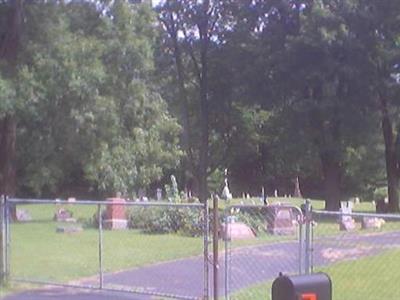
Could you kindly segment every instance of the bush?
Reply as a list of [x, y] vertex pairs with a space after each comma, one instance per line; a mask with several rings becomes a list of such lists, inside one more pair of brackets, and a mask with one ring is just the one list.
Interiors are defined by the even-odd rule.
[[266, 207], [260, 207], [256, 208], [252, 207], [243, 207], [239, 209], [241, 210], [235, 209], [231, 212], [232, 216], [235, 216], [237, 222], [241, 222], [247, 225], [248, 226], [257, 234], [264, 232], [265, 232], [265, 222], [267, 214], [267, 210]]
[[138, 208], [133, 208], [128, 212], [129, 223], [129, 227], [133, 229], [139, 229], [146, 233], [178, 233], [187, 236], [198, 236], [202, 235], [203, 225], [202, 215], [200, 211], [196, 209], [164, 207], [140, 207]]

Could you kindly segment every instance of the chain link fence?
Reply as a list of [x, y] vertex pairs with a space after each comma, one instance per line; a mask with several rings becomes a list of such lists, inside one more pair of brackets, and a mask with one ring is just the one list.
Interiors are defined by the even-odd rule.
[[[271, 286], [274, 279], [281, 273], [288, 275], [326, 272], [333, 280], [333, 300], [353, 300], [400, 299], [400, 290], [396, 284], [400, 277], [400, 215], [341, 212], [312, 211], [308, 203], [302, 210], [292, 205], [240, 205], [226, 207], [219, 216], [219, 227], [216, 231], [211, 225], [207, 204], [174, 204], [166, 202], [125, 202], [120, 199], [110, 199], [106, 201], [65, 201], [45, 200], [9, 199], [2, 202], [0, 213], [1, 230], [0, 279], [8, 278], [12, 281], [130, 292], [154, 296], [159, 298], [194, 299], [212, 298], [213, 291], [211, 286], [212, 272], [208, 269], [214, 263], [218, 273], [218, 299], [271, 299]], [[209, 254], [210, 226], [219, 238], [219, 262]], [[9, 222], [12, 216], [17, 218], [19, 222]]]
[[324, 271], [331, 277], [333, 285], [333, 299], [340, 300], [375, 300], [379, 299], [392, 300], [400, 299], [400, 290], [397, 284], [400, 280], [400, 215], [386, 215], [363, 213], [353, 213], [314, 211], [312, 223], [312, 256], [311, 267], [313, 272]]
[[130, 202], [115, 198], [104, 201], [74, 201], [23, 199], [8, 199], [5, 206], [10, 217], [13, 207], [17, 207], [15, 216], [18, 221], [12, 222], [7, 218], [6, 234], [9, 238], [9, 243], [6, 249], [6, 271], [10, 282], [21, 282], [57, 285], [67, 287], [80, 287], [113, 291], [122, 291], [148, 295], [164, 298], [187, 299], [202, 299], [208, 297], [208, 209], [206, 205], [195, 203], [178, 204], [166, 202]]
[[224, 299], [270, 299], [270, 289], [273, 281], [281, 272], [288, 275], [301, 273], [304, 250], [300, 241], [303, 235], [303, 218], [301, 210], [295, 206], [285, 205], [239, 205], [226, 208], [223, 217], [221, 235], [225, 245], [224, 270]]
[[284, 275], [307, 274], [318, 272], [326, 272], [333, 280], [333, 300], [355, 300], [400, 299], [400, 290], [396, 284], [400, 277], [400, 215], [361, 213], [353, 213], [347, 210], [340, 212], [313, 211], [308, 203], [303, 207], [304, 215], [298, 208], [283, 205], [261, 206], [234, 206], [226, 209], [222, 223], [222, 235], [225, 245], [224, 271], [225, 287], [224, 299], [271, 299], [271, 284], [281, 271]]

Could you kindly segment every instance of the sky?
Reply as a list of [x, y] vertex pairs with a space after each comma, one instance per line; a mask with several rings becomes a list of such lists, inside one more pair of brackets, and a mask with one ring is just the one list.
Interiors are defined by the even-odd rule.
[[152, 5], [154, 6], [158, 5], [161, 0], [152, 0]]

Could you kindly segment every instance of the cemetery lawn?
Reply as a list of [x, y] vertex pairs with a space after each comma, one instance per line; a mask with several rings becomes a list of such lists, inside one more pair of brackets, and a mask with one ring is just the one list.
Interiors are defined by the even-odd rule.
[[[56, 233], [57, 226], [76, 226], [76, 224], [58, 223], [51, 220], [55, 211], [55, 205], [22, 205], [17, 208], [27, 209], [32, 217], [33, 221], [26, 223], [11, 223], [11, 273], [12, 277], [40, 280], [64, 282], [97, 275], [99, 262], [98, 230], [94, 228], [86, 228], [81, 232], [70, 234]], [[127, 230], [115, 231], [103, 230], [103, 266], [104, 272], [113, 272], [161, 262], [199, 255], [203, 253], [203, 239], [182, 236], [175, 234], [143, 234], [136, 230]], [[74, 212], [73, 217], [83, 222], [93, 216], [98, 207], [93, 206], [74, 206], [66, 207]]]
[[[314, 272], [325, 272], [331, 277], [333, 286], [333, 300], [357, 300], [374, 299], [397, 300], [400, 298], [400, 291], [397, 283], [400, 279], [400, 250], [390, 250], [378, 255], [364, 258], [353, 261], [342, 262], [327, 267], [315, 268]], [[236, 300], [255, 299], [253, 300], [271, 299], [271, 291], [272, 281], [256, 285], [238, 291], [232, 295], [231, 299]]]
[[[52, 220], [56, 207], [56, 205], [19, 205], [18, 208], [25, 209], [31, 214], [33, 221], [26, 223], [11, 223], [11, 273], [12, 277], [47, 281], [64, 282], [97, 276], [99, 267], [98, 246], [99, 232], [94, 228], [85, 228], [82, 232], [71, 234], [56, 233], [56, 229], [60, 224]], [[103, 235], [103, 271], [109, 273], [162, 262], [202, 255], [203, 251], [203, 237], [194, 238], [182, 236], [175, 234], [143, 234], [136, 230], [110, 231], [104, 230]], [[256, 239], [252, 240], [234, 241], [230, 246], [234, 248], [259, 244], [265, 244], [273, 242], [295, 241], [296, 236], [275, 236], [263, 234]], [[68, 205], [67, 208], [73, 211], [73, 216], [82, 224], [87, 223], [97, 211], [97, 207], [89, 205]], [[335, 221], [321, 220], [315, 230], [315, 235], [328, 235], [339, 234], [338, 225]], [[400, 229], [400, 222], [387, 222], [380, 231]], [[384, 261], [383, 266], [393, 266], [392, 262]], [[332, 273], [341, 266], [337, 265], [332, 269]], [[220, 248], [223, 252], [223, 241], [220, 241]], [[359, 233], [366, 233], [367, 231], [355, 230]], [[371, 283], [377, 281], [372, 278]], [[69, 223], [64, 226], [71, 226]]]
[[[235, 205], [241, 205], [242, 203], [246, 205], [251, 205], [255, 204], [258, 205], [262, 205], [261, 199], [257, 198], [244, 199], [239, 198], [235, 198], [228, 201], [220, 200], [219, 207], [223, 209], [228, 206]], [[279, 203], [290, 204], [299, 207], [304, 203], [305, 199], [301, 198], [295, 198], [273, 197], [269, 197], [268, 200], [270, 204]], [[375, 206], [370, 202], [360, 202], [362, 203], [355, 204], [353, 210], [354, 212], [358, 212], [375, 213]], [[312, 206], [314, 210], [325, 210], [325, 201], [318, 199], [310, 199]], [[212, 203], [210, 200], [210, 205], [212, 208]]]

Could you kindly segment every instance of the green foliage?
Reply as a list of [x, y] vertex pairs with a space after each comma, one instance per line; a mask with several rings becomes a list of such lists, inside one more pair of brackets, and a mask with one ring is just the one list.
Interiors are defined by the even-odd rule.
[[388, 188], [386, 187], [379, 187], [381, 188], [376, 188], [373, 194], [373, 199], [376, 201], [381, 201], [388, 197]]
[[0, 118], [6, 114], [15, 114], [18, 120], [17, 138], [18, 180], [20, 194], [51, 195], [62, 190], [91, 185], [97, 190], [110, 194], [117, 192], [129, 193], [141, 187], [145, 188], [163, 176], [165, 170], [177, 167], [181, 154], [178, 144], [180, 128], [175, 119], [170, 116], [167, 105], [157, 92], [151, 77], [153, 70], [153, 46], [156, 34], [153, 26], [154, 16], [148, 6], [130, 5], [125, 1], [110, 2], [103, 12], [101, 6], [91, 2], [71, 1], [63, 4], [45, 1], [24, 6], [24, 29], [21, 36], [21, 46], [15, 72], [10, 74], [8, 66], [0, 61]]
[[201, 236], [203, 232], [203, 220], [201, 216], [201, 211], [197, 209], [164, 207], [145, 207], [141, 208], [134, 208], [129, 211], [129, 224], [131, 228], [142, 230], [145, 233], [150, 233], [154, 234], [159, 233], [178, 233], [185, 236]]
[[264, 208], [249, 208], [243, 207], [245, 208], [240, 208], [240, 210], [236, 209], [233, 210], [237, 210], [232, 214], [237, 218], [237, 221], [245, 223], [247, 225], [257, 234], [265, 233], [266, 231], [267, 210]]
[[[262, 185], [269, 194], [276, 188], [285, 193], [293, 193], [292, 179], [298, 176], [305, 187], [305, 195], [321, 193], [323, 183], [333, 182], [337, 199], [356, 195], [370, 198], [374, 187], [382, 185], [386, 178], [384, 140], [381, 136], [380, 96], [387, 101], [388, 116], [392, 121], [393, 141], [399, 141], [397, 132], [399, 84], [393, 79], [398, 78], [399, 36], [398, 18], [400, 7], [399, 1], [384, 0], [308, 1], [281, 0], [273, 1], [210, 1], [209, 14], [204, 14], [202, 1], [167, 1], [155, 12], [147, 5], [132, 5], [127, 1], [36, 1], [34, 5], [25, 4], [23, 9], [24, 21], [16, 62], [0, 61], [0, 118], [11, 114], [17, 121], [17, 173], [19, 195], [50, 195], [82, 187], [108, 194], [119, 192], [129, 194], [153, 184], [165, 184], [165, 174], [176, 174], [180, 184], [198, 192], [200, 188], [198, 179], [207, 176], [209, 188], [217, 192], [222, 182], [221, 170], [228, 167], [230, 187], [234, 193], [259, 192]], [[5, 35], [8, 7], [3, 0], [0, 6], [0, 37]], [[175, 201], [181, 201], [176, 188], [169, 187]], [[206, 23], [209, 27], [205, 32], [201, 30]], [[332, 179], [332, 168], [337, 177]]]

